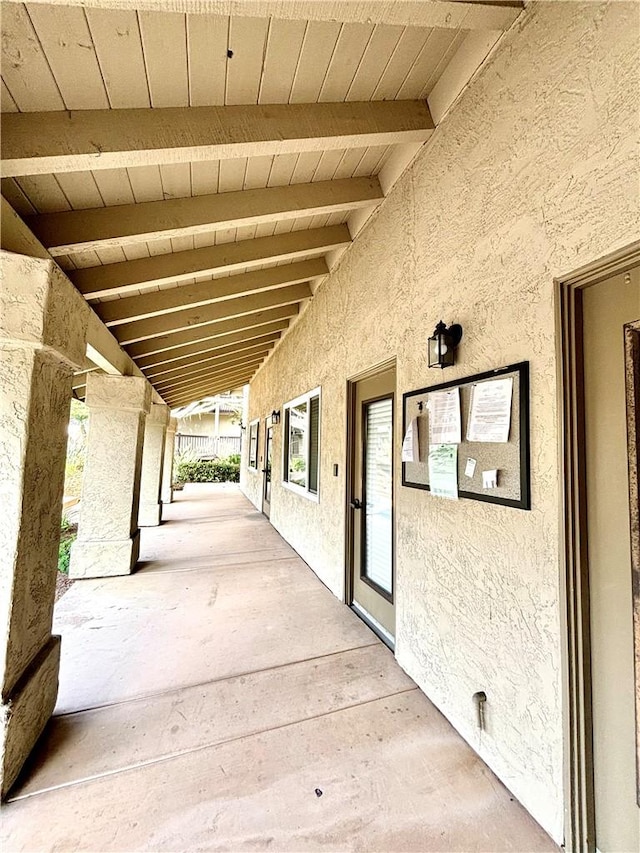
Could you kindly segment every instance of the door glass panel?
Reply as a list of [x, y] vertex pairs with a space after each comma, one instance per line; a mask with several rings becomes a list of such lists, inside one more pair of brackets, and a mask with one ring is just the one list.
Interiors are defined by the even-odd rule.
[[268, 427], [266, 431], [265, 465], [265, 500], [269, 503], [271, 494], [271, 477], [272, 455], [272, 427]]
[[392, 541], [392, 466], [393, 404], [391, 398], [364, 404], [364, 411], [364, 541], [362, 575], [388, 593], [392, 595], [392, 560], [393, 556]]

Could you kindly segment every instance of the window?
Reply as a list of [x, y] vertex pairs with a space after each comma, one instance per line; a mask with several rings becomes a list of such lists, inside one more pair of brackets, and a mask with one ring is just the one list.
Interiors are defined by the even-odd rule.
[[319, 466], [320, 390], [316, 389], [284, 405], [284, 450], [283, 479], [285, 485], [309, 497], [318, 496]]
[[258, 443], [259, 419], [249, 424], [249, 453], [248, 468], [257, 469], [258, 455]]

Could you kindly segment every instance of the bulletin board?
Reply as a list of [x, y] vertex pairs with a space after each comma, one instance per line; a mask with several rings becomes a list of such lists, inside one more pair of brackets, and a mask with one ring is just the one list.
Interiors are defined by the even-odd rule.
[[[499, 504], [527, 510], [531, 509], [530, 488], [529, 394], [529, 361], [516, 364], [450, 382], [430, 386], [403, 394], [403, 437], [412, 419], [417, 418], [419, 451], [419, 461], [402, 462], [402, 485], [412, 488], [430, 490], [428, 457], [429, 449], [429, 428], [428, 393], [458, 388], [460, 396], [461, 438], [457, 453], [458, 481], [458, 497]], [[513, 378], [509, 433], [507, 442], [483, 442], [467, 440], [467, 428], [474, 387], [486, 382], [507, 377]], [[483, 488], [483, 471], [498, 469], [497, 487]], [[468, 458], [476, 460], [473, 476], [467, 477], [465, 472]]]

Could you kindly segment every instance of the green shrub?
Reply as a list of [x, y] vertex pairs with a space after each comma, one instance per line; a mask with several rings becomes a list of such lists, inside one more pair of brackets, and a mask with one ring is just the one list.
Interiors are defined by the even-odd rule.
[[226, 461], [230, 463], [240, 465], [241, 461], [241, 454], [232, 454], [227, 457]]
[[76, 534], [74, 534], [61, 539], [59, 547], [58, 560], [58, 571], [63, 574], [67, 575], [69, 571], [70, 553], [71, 547], [76, 538]]
[[198, 482], [239, 482], [240, 464], [229, 460], [204, 460], [192, 462], [184, 461], [179, 462], [174, 477], [175, 482], [179, 484]]

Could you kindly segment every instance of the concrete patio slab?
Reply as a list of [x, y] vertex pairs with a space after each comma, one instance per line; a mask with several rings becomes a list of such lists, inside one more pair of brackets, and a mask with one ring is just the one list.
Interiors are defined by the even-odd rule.
[[55, 716], [51, 722], [47, 737], [33, 757], [27, 781], [13, 796], [21, 797], [49, 788], [69, 784], [175, 755], [180, 753], [237, 739], [416, 688], [414, 683], [399, 669], [388, 649], [376, 642], [372, 645], [250, 674], [158, 694], [143, 699], [119, 703], [91, 711]]
[[1, 849], [8, 851], [256, 851], [368, 850], [377, 851], [557, 851], [553, 843], [396, 664], [393, 656], [348, 608], [339, 603], [235, 488], [188, 487], [168, 509], [169, 524], [142, 532], [145, 568], [130, 577], [80, 581], [58, 603], [55, 628], [63, 635], [61, 685], [57, 712], [3, 811]]

